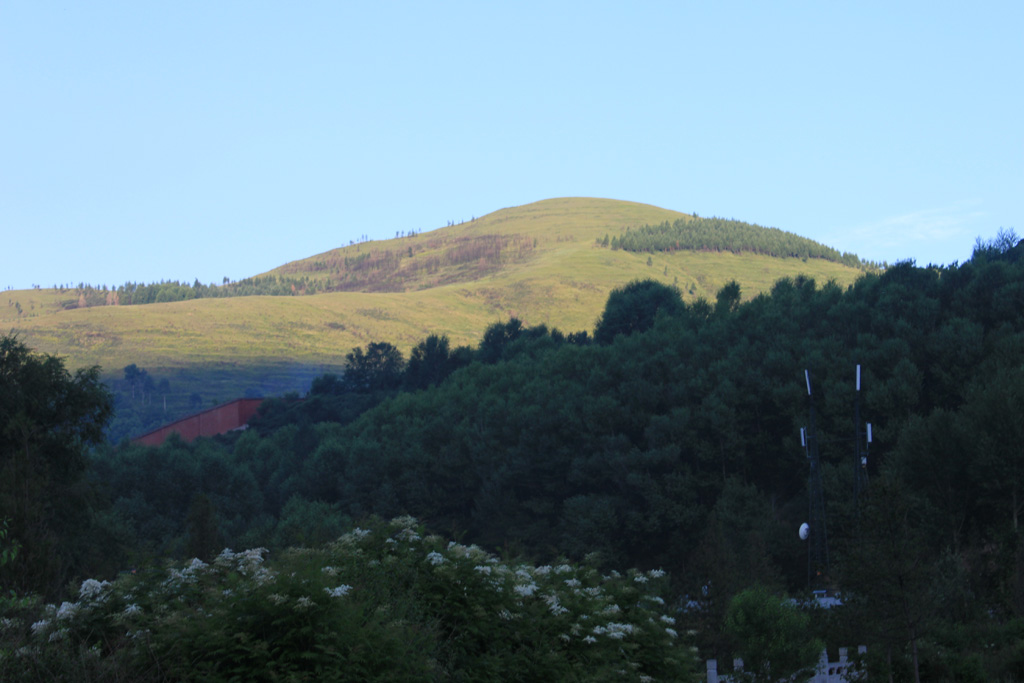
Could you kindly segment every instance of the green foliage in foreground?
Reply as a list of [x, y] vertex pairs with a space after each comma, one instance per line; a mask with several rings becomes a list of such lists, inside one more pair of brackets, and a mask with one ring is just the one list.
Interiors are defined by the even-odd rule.
[[262, 548], [236, 553], [226, 549], [209, 564], [196, 559], [183, 568], [151, 569], [110, 582], [83, 581], [77, 601], [45, 606], [34, 600], [6, 601], [0, 627], [0, 678], [6, 681], [69, 680], [198, 681], [255, 680], [378, 681], [694, 681], [692, 648], [677, 634], [660, 593], [666, 588], [661, 571], [602, 574], [582, 565], [535, 566], [506, 563], [478, 548], [430, 536], [410, 517], [385, 522], [375, 521], [317, 549], [292, 549], [276, 561], [267, 561]]
[[20, 549], [20, 545], [15, 541], [8, 541], [8, 521], [4, 518], [0, 524], [0, 568], [16, 558]]
[[756, 586], [739, 593], [732, 599], [726, 614], [725, 629], [739, 644], [738, 655], [744, 659], [744, 670], [733, 675], [735, 682], [763, 683], [784, 680], [794, 683], [807, 680], [813, 676], [820, 652], [824, 649], [824, 642], [810, 636], [809, 617], [790, 602], [780, 599], [761, 586]]

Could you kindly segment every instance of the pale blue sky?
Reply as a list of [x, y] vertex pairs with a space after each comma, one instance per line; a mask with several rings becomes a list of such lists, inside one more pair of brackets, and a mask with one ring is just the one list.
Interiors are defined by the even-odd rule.
[[976, 236], [993, 237], [1001, 226], [1024, 232], [1024, 2], [408, 2], [0, 2], [0, 287], [63, 284], [240, 279], [360, 238], [392, 238], [397, 231], [430, 230], [506, 207], [558, 196], [610, 197], [778, 227], [873, 260], [949, 263], [968, 259]]

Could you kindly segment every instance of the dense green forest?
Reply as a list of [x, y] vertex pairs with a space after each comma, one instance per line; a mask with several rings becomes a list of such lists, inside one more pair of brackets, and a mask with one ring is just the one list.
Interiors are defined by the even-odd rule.
[[[635, 282], [614, 292], [593, 331], [566, 333], [513, 320], [491, 326], [476, 348], [450, 348], [444, 336], [425, 339], [406, 359], [386, 341], [352, 350], [346, 375], [319, 377], [304, 401], [269, 399], [247, 432], [186, 444], [174, 439], [157, 448], [105, 444], [91, 449], [77, 486], [89, 495], [65, 503], [88, 511], [74, 530], [50, 524], [52, 558], [44, 575], [28, 564], [41, 558], [30, 531], [6, 500], [17, 500], [15, 485], [5, 479], [2, 510], [22, 554], [0, 569], [5, 587], [59, 596], [68, 581], [151, 565], [164, 557], [213, 559], [221, 548], [315, 546], [336, 538], [370, 516], [414, 515], [431, 531], [531, 563], [584, 562], [606, 572], [635, 566], [641, 572], [666, 570], [678, 628], [692, 630], [701, 655], [727, 661], [744, 645], [726, 617], [736, 598], [755, 585], [804, 600], [811, 586], [839, 592], [842, 606], [809, 610], [813, 630], [829, 647], [867, 645], [871, 675], [900, 680], [1024, 680], [1024, 278], [1024, 247], [1010, 231], [977, 245], [968, 263], [922, 268], [907, 261], [864, 276], [848, 289], [803, 278], [779, 281], [770, 292], [741, 304], [739, 285], [725, 286], [714, 301], [683, 302], [677, 291], [653, 281]], [[808, 519], [808, 462], [799, 431], [809, 420], [805, 370], [813, 377], [815, 422], [821, 455], [830, 562], [813, 578], [797, 528]], [[865, 490], [855, 496], [855, 371], [862, 367], [861, 416], [873, 425]]]
[[628, 229], [622, 234], [601, 240], [602, 246], [634, 252], [676, 251], [680, 250], [709, 251], [749, 252], [776, 257], [819, 258], [866, 270], [880, 270], [884, 265], [861, 261], [857, 255], [847, 252], [843, 253], [811, 240], [777, 228], [769, 228], [736, 220], [715, 217], [707, 218], [695, 216], [655, 225], [645, 225], [635, 229]]

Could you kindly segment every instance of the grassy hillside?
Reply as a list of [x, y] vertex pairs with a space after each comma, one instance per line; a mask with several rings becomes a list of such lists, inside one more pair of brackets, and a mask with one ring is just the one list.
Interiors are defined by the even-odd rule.
[[783, 259], [751, 254], [688, 252], [641, 254], [600, 247], [597, 241], [640, 226], [685, 218], [685, 214], [642, 204], [604, 199], [564, 198], [503, 209], [471, 221], [412, 236], [351, 245], [280, 266], [269, 274], [292, 278], [325, 278], [342, 291], [306, 296], [279, 297], [259, 296], [196, 300], [152, 305], [80, 307], [76, 291], [38, 290], [7, 291], [0, 300], [0, 323], [38, 351], [63, 355], [71, 368], [98, 363], [108, 376], [118, 377], [125, 366], [134, 362], [152, 373], [180, 377], [190, 384], [198, 377], [205, 392], [222, 400], [246, 393], [273, 393], [304, 389], [311, 376], [342, 367], [345, 352], [374, 340], [389, 341], [405, 351], [430, 333], [446, 333], [454, 344], [475, 344], [489, 324], [516, 316], [529, 325], [544, 323], [566, 331], [591, 330], [611, 289], [637, 278], [654, 278], [680, 287], [685, 298], [712, 297], [726, 281], [737, 279], [747, 299], [769, 288], [778, 278], [803, 274], [822, 281], [854, 282], [860, 271], [821, 259]]

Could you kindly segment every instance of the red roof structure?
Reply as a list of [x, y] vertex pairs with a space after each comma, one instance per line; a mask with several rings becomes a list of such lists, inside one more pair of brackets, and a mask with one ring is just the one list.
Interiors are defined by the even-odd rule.
[[200, 437], [207, 437], [225, 433], [233, 430], [245, 428], [248, 422], [257, 411], [264, 398], [242, 398], [210, 408], [201, 412], [181, 419], [135, 438], [131, 443], [154, 446], [159, 446], [173, 433], [177, 433], [184, 442], [191, 442]]

